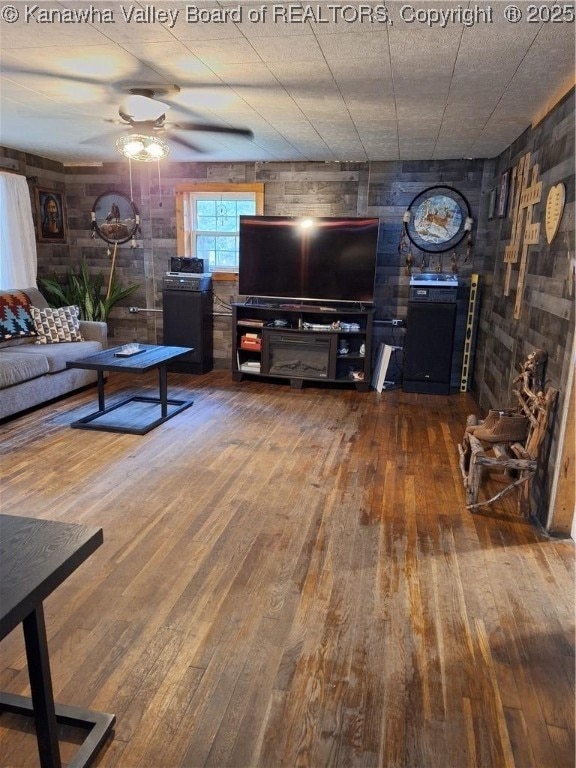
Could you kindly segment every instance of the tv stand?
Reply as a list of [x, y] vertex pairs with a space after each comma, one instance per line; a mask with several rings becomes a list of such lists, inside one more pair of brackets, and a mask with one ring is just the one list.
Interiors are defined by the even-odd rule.
[[232, 373], [234, 381], [241, 381], [246, 377], [258, 377], [289, 381], [292, 387], [300, 389], [305, 381], [311, 381], [354, 385], [358, 391], [365, 392], [370, 389], [373, 310], [348, 304], [323, 305], [292, 303], [267, 303], [263, 300], [260, 304], [255, 301], [233, 304], [232, 333]]

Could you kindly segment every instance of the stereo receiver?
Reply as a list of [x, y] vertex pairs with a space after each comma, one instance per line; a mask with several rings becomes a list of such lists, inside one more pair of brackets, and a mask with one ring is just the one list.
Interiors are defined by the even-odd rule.
[[164, 290], [176, 290], [201, 292], [211, 290], [211, 274], [205, 273], [200, 275], [182, 274], [172, 274], [168, 273], [163, 279], [162, 286]]
[[456, 302], [457, 298], [458, 284], [458, 279], [455, 275], [425, 273], [412, 276], [410, 280], [409, 295], [409, 301], [414, 302]]

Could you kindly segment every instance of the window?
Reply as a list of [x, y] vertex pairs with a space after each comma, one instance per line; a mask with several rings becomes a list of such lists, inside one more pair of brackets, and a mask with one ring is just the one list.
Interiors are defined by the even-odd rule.
[[189, 195], [190, 251], [188, 255], [204, 259], [206, 271], [229, 271], [238, 269], [239, 215], [254, 215], [256, 211], [254, 193], [239, 193], [235, 196], [231, 193], [222, 194], [217, 197], [213, 194], [207, 193], [193, 193]]
[[261, 214], [263, 206], [263, 184], [220, 185], [216, 184], [190, 184], [177, 187], [178, 256], [203, 258], [205, 270], [213, 272], [238, 272], [239, 237], [239, 216]]

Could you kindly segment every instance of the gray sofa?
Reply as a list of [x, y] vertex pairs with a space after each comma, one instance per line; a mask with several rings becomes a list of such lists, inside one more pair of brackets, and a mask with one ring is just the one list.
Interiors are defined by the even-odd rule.
[[[66, 361], [89, 356], [106, 348], [107, 344], [107, 324], [103, 322], [84, 321], [80, 320], [80, 331], [85, 341], [53, 343], [49, 344], [35, 344], [35, 337], [14, 338], [0, 341], [0, 420], [67, 394], [95, 382], [97, 377], [96, 372], [78, 369], [66, 369]], [[21, 289], [28, 297], [32, 305], [44, 309], [49, 305], [37, 288]]]

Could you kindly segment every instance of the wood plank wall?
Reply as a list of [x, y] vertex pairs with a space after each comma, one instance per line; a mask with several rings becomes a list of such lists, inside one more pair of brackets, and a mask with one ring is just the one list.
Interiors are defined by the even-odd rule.
[[[398, 252], [403, 213], [417, 192], [436, 183], [454, 186], [468, 198], [477, 226], [476, 238], [484, 232], [482, 196], [487, 173], [484, 161], [455, 161], [379, 163], [268, 163], [232, 164], [169, 163], [162, 167], [160, 188], [156, 169], [145, 165], [133, 167], [132, 184], [134, 199], [141, 215], [142, 238], [135, 250], [124, 244], [117, 255], [118, 277], [127, 283], [138, 283], [141, 289], [124, 303], [127, 307], [115, 309], [110, 320], [111, 337], [119, 343], [134, 340], [156, 342], [162, 338], [162, 314], [152, 312], [133, 315], [126, 312], [129, 304], [158, 310], [161, 306], [161, 281], [176, 250], [176, 208], [174, 190], [177, 185], [189, 182], [265, 183], [264, 213], [271, 215], [296, 215], [300, 212], [326, 216], [378, 216], [381, 221], [375, 303], [377, 320], [406, 317], [409, 278]], [[84, 255], [95, 270], [107, 272], [111, 262], [106, 243], [90, 236], [90, 210], [97, 196], [112, 189], [130, 193], [127, 164], [107, 163], [101, 168], [60, 168], [60, 184], [65, 180], [71, 237], [67, 246], [39, 245], [39, 273], [44, 274], [53, 270], [62, 273]], [[222, 317], [215, 322], [215, 360], [217, 367], [228, 368], [230, 357], [230, 330]], [[475, 248], [470, 259], [466, 259], [464, 244], [459, 249], [460, 276], [465, 284], [473, 272], [483, 273], [485, 257], [482, 247]], [[215, 285], [215, 311], [226, 310], [222, 304], [238, 294], [237, 281], [233, 279]], [[47, 185], [58, 173], [56, 168], [45, 169], [46, 162], [27, 156], [26, 174], [35, 173]], [[398, 331], [391, 339], [390, 329], [377, 324], [374, 349], [380, 341], [399, 343]], [[450, 269], [448, 255], [440, 266], [438, 258], [424, 258], [425, 270]], [[415, 259], [419, 267], [422, 254]]]
[[[542, 223], [539, 244], [530, 246], [528, 253], [526, 285], [519, 319], [514, 318], [518, 265], [513, 269], [510, 296], [504, 296], [505, 273], [504, 250], [511, 237], [511, 218], [488, 220], [486, 236], [491, 244], [491, 273], [484, 285], [476, 357], [475, 389], [481, 408], [502, 407], [512, 403], [511, 385], [519, 363], [535, 348], [543, 348], [548, 354], [546, 374], [547, 383], [559, 390], [558, 404], [545, 454], [547, 458], [534, 489], [534, 504], [544, 525], [547, 521], [548, 506], [556, 459], [562, 448], [558, 443], [561, 419], [568, 402], [567, 384], [572, 360], [573, 337], [575, 324], [576, 291], [574, 269], [575, 237], [575, 94], [573, 89], [539, 125], [528, 130], [496, 160], [492, 185], [497, 185], [500, 174], [515, 166], [526, 153], [531, 152], [531, 166], [538, 164], [543, 185], [542, 200], [534, 208], [533, 221]], [[566, 203], [558, 234], [552, 244], [548, 244], [545, 235], [544, 217], [548, 190], [561, 181], [566, 187]], [[569, 534], [571, 523], [564, 517], [551, 525], [560, 534]]]

